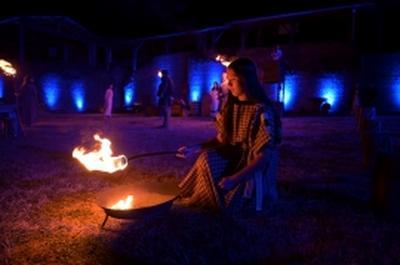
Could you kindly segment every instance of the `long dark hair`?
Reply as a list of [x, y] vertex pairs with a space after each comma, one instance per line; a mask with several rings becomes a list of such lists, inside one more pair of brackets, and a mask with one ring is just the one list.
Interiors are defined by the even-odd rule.
[[[257, 73], [257, 68], [255, 64], [251, 59], [245, 58], [238, 58], [231, 63], [227, 68], [230, 69], [239, 77], [241, 84], [245, 90], [249, 102], [265, 104], [272, 105], [272, 104], [259, 81]], [[221, 114], [226, 117], [228, 117], [231, 112], [232, 114], [234, 103], [238, 101], [229, 91], [228, 97]], [[232, 119], [225, 118], [223, 126], [224, 126], [226, 135], [225, 134], [223, 140], [225, 143], [229, 141], [232, 131]]]
[[255, 63], [251, 59], [245, 58], [238, 58], [231, 63], [227, 68], [230, 69], [239, 77], [242, 84], [250, 101], [258, 102], [261, 103], [265, 103], [269, 102], [268, 96], [266, 94], [262, 86], [259, 81], [257, 73], [257, 69]]

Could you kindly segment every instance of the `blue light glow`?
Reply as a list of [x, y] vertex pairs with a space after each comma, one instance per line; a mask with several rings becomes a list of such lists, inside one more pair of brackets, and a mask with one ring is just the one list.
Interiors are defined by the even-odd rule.
[[339, 108], [341, 103], [343, 106], [343, 102], [340, 102], [340, 98], [343, 96], [344, 92], [343, 78], [342, 78], [337, 74], [328, 74], [326, 75], [325, 75], [319, 79], [319, 83], [317, 88], [318, 90], [318, 96], [322, 98], [325, 98], [327, 103], [331, 104], [331, 110], [330, 108], [329, 112], [336, 112]]
[[82, 81], [74, 81], [72, 85], [72, 89], [71, 90], [72, 94], [72, 98], [74, 103], [75, 108], [80, 112], [84, 111], [85, 105], [85, 90]]
[[392, 99], [396, 109], [399, 110], [400, 110], [400, 78], [395, 78], [391, 86], [391, 90], [390, 94], [392, 95]]
[[4, 96], [4, 89], [5, 91], [4, 85], [4, 81], [2, 77], [0, 75], [0, 98], [3, 98]]
[[223, 72], [225, 71], [225, 67], [219, 63], [214, 61], [207, 63], [206, 69], [207, 69], [206, 79], [208, 83], [207, 87], [208, 89], [207, 93], [208, 92], [210, 92], [212, 88], [214, 82], [218, 82], [220, 86], [221, 85], [222, 77]]
[[134, 96], [135, 86], [133, 80], [126, 85], [124, 87], [124, 99], [125, 107], [129, 108], [133, 106], [133, 102]]
[[390, 92], [388, 93], [390, 98], [387, 99], [387, 100], [392, 102], [394, 109], [394, 111], [400, 111], [400, 67], [398, 67], [393, 74], [394, 74], [394, 78], [393, 78], [391, 83]]
[[200, 88], [192, 87], [192, 89], [190, 95], [190, 99], [192, 102], [196, 102], [200, 101]]
[[200, 101], [203, 93], [209, 93], [214, 82], [216, 81], [221, 84], [222, 76], [223, 72], [225, 71], [225, 67], [218, 62], [215, 61], [193, 60], [189, 64], [189, 89], [190, 101]]
[[279, 100], [280, 101], [284, 103], [284, 109], [285, 111], [289, 111], [294, 109], [294, 103], [298, 89], [298, 78], [300, 78], [296, 75], [292, 74], [291, 75], [287, 75], [285, 76], [284, 85], [284, 92], [283, 89], [280, 91]]
[[58, 107], [60, 95], [61, 94], [60, 83], [60, 78], [58, 75], [54, 74], [48, 74], [43, 77], [42, 81], [42, 85], [44, 92], [45, 103], [48, 108], [52, 110], [56, 109]]
[[189, 89], [190, 102], [196, 102], [200, 101], [201, 89], [201, 77], [199, 73], [200, 72], [199, 67], [200, 69], [199, 64], [198, 64], [194, 61], [192, 61], [189, 65]]

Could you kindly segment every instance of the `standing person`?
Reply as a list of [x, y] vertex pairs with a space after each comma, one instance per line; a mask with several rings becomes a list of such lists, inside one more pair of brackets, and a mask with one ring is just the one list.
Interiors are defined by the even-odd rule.
[[35, 120], [37, 115], [37, 89], [35, 83], [35, 79], [30, 75], [25, 75], [22, 83], [18, 90], [15, 91], [17, 106], [17, 110], [19, 114], [22, 124], [28, 127], [30, 127]]
[[275, 45], [271, 54], [272, 60], [272, 66], [273, 64], [276, 72], [275, 75], [275, 84], [277, 89], [276, 92], [276, 97], [278, 102], [282, 102], [284, 101], [283, 97], [284, 97], [282, 89], [283, 89], [283, 81], [284, 75], [283, 66], [282, 62], [283, 52], [279, 45]]
[[114, 88], [114, 84], [112, 83], [111, 82], [106, 90], [104, 98], [104, 113], [103, 111], [105, 127], [107, 130], [111, 128], [111, 120], [113, 104]]
[[219, 108], [220, 100], [219, 100], [221, 89], [217, 81], [214, 81], [213, 85], [210, 92], [211, 98], [211, 117], [215, 118], [217, 113], [219, 110]]
[[227, 77], [227, 75], [225, 71], [222, 75], [222, 81], [220, 86], [219, 101], [219, 112], [222, 108], [222, 107], [226, 102], [228, 95], [229, 91], [229, 87]]
[[352, 107], [351, 111], [353, 115], [354, 114], [357, 124], [358, 125], [360, 115], [360, 111], [361, 107], [360, 100], [359, 90], [358, 86], [357, 86], [354, 92], [352, 103]]
[[377, 91], [374, 85], [370, 84], [370, 85], [359, 91], [359, 95], [360, 105], [358, 115], [358, 127], [360, 135], [362, 148], [363, 156], [364, 167], [368, 169], [374, 168], [376, 160], [377, 138], [376, 136], [380, 129], [376, 109], [376, 105]]
[[215, 138], [199, 146], [185, 147], [179, 147], [177, 156], [184, 158], [197, 152], [201, 152], [197, 160], [189, 172], [180, 183], [182, 204], [196, 206], [213, 210], [226, 211], [233, 213], [242, 210], [247, 205], [252, 210], [261, 211], [266, 200], [271, 203], [277, 200], [276, 180], [277, 162], [277, 146], [281, 140], [281, 123], [279, 115], [266, 95], [257, 77], [257, 70], [254, 62], [246, 58], [238, 58], [227, 67], [227, 77], [229, 88], [229, 95], [226, 103], [216, 117], [217, 134]]
[[183, 111], [183, 114], [186, 118], [188, 116], [191, 108], [188, 102], [188, 84], [185, 84], [182, 89], [182, 95], [180, 100], [179, 101], [180, 104]]
[[163, 124], [158, 128], [169, 128], [169, 122], [171, 114], [172, 95], [174, 90], [172, 81], [167, 70], [162, 70], [161, 73], [161, 82], [158, 88], [157, 96], [159, 97], [159, 105], [162, 117], [163, 117]]

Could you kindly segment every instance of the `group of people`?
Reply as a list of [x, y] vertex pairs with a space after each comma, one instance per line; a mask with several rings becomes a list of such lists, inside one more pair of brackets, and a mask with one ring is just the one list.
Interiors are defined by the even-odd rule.
[[[172, 100], [173, 90], [174, 90], [173, 85], [172, 79], [170, 78], [167, 70], [161, 70], [161, 81], [159, 85], [157, 93], [158, 99], [158, 103], [163, 120], [162, 125], [158, 128], [168, 128], [170, 121]], [[111, 119], [113, 106], [114, 90], [114, 83], [109, 83], [104, 96], [103, 114], [104, 116], [105, 129], [107, 130], [111, 128]]]
[[[256, 66], [252, 60], [245, 58], [239, 58], [232, 62], [226, 69], [225, 92], [216, 81], [211, 91], [214, 95], [218, 103], [214, 103], [215, 119], [217, 134], [213, 139], [199, 145], [179, 147], [177, 151], [177, 157], [186, 158], [197, 153], [198, 157], [192, 168], [179, 184], [181, 190], [179, 203], [185, 205], [199, 207], [212, 210], [235, 213], [245, 209], [260, 211], [277, 200], [278, 196], [276, 184], [276, 178], [278, 159], [278, 146], [281, 140], [281, 122], [278, 112], [271, 101], [267, 96], [258, 78]], [[160, 75], [161, 81], [157, 90], [158, 103], [163, 121], [160, 128], [168, 128], [170, 124], [171, 107], [174, 90], [174, 85], [167, 70], [162, 70]], [[105, 115], [111, 115], [112, 87], [111, 85], [105, 94]]]
[[[177, 156], [183, 159], [198, 153], [198, 158], [188, 173], [179, 184], [181, 190], [179, 203], [218, 211], [236, 212], [246, 208], [250, 208], [259, 211], [265, 208], [265, 203], [272, 203], [277, 200], [276, 175], [278, 159], [278, 146], [281, 140], [281, 123], [280, 118], [271, 101], [267, 96], [258, 78], [256, 66], [252, 60], [245, 58], [239, 58], [232, 62], [226, 69], [225, 92], [216, 81], [211, 91], [216, 100], [213, 104], [215, 115], [216, 136], [208, 141], [198, 145], [180, 147], [177, 151]], [[36, 97], [36, 89], [32, 76], [26, 76], [20, 88], [16, 91], [18, 111], [22, 122], [27, 126], [31, 126], [36, 114], [32, 99]], [[160, 83], [157, 92], [158, 102], [163, 119], [160, 128], [168, 128], [170, 124], [172, 98], [174, 86], [167, 70], [162, 70]], [[106, 127], [110, 127], [114, 94], [114, 84], [110, 83], [105, 91], [103, 113]]]

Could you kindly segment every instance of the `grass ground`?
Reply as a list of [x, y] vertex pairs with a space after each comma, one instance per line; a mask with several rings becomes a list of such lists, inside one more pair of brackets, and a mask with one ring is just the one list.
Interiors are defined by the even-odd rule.
[[[244, 217], [230, 217], [202, 213], [174, 206], [166, 216], [147, 220], [122, 220], [110, 218], [104, 229], [99, 228], [105, 216], [103, 211], [96, 202], [96, 195], [104, 189], [127, 184], [161, 182], [178, 182], [190, 168], [193, 160], [186, 161], [178, 160], [171, 155], [133, 160], [125, 171], [112, 174], [89, 172], [70, 156], [74, 147], [90, 140], [93, 134], [102, 129], [101, 115], [48, 115], [43, 117], [31, 128], [26, 129], [24, 137], [17, 139], [0, 139], [0, 264], [228, 264], [400, 264], [400, 228], [398, 220], [373, 213], [368, 204], [371, 192], [371, 177], [363, 171], [359, 140], [352, 117], [308, 117], [283, 119], [284, 131], [278, 180], [280, 199], [276, 206], [258, 216]], [[180, 146], [193, 144], [206, 140], [214, 135], [212, 120], [197, 118], [173, 118], [170, 130], [158, 129], [160, 118], [120, 115], [114, 117], [112, 131], [106, 134], [112, 140], [115, 153], [130, 156], [142, 153], [175, 150]], [[397, 130], [400, 123], [397, 117], [386, 117], [383, 122], [387, 129]]]

